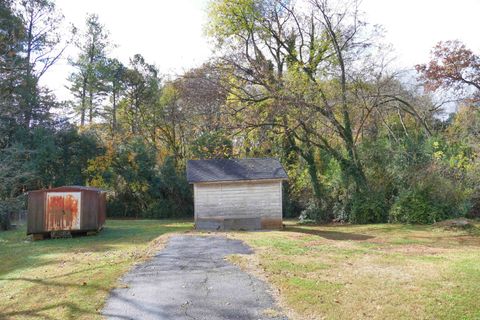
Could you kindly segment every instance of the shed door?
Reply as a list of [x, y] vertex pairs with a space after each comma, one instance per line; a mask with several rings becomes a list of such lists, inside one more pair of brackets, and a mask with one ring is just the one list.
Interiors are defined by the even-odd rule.
[[51, 192], [47, 194], [45, 215], [45, 227], [46, 231], [59, 230], [80, 230], [81, 192]]

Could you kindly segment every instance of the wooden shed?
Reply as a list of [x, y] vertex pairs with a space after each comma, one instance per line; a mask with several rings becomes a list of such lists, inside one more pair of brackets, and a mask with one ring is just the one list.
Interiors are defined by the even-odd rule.
[[66, 231], [73, 233], [85, 233], [91, 231], [98, 231], [102, 229], [105, 222], [106, 214], [106, 196], [105, 191], [96, 188], [80, 186], [66, 186], [51, 189], [31, 191], [28, 194], [28, 203], [27, 234], [34, 234], [38, 239], [53, 232]]
[[289, 178], [278, 160], [270, 158], [253, 158], [249, 159], [230, 159], [190, 160], [187, 164], [187, 179], [194, 187], [194, 207], [195, 225], [197, 229], [223, 230], [228, 229], [243, 229], [247, 230], [260, 229], [276, 229], [282, 227], [282, 181]]

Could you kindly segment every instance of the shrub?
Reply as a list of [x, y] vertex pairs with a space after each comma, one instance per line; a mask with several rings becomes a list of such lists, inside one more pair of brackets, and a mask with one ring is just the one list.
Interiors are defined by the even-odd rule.
[[467, 217], [472, 218], [480, 218], [480, 190], [476, 190], [472, 196], [471, 197], [469, 203]]
[[299, 218], [299, 222], [302, 223], [310, 223], [317, 222], [319, 217], [321, 217], [322, 214], [320, 209], [316, 202], [314, 200], [310, 200], [305, 209], [301, 211]]
[[433, 206], [428, 196], [424, 191], [418, 190], [410, 190], [400, 194], [396, 201], [390, 210], [389, 217], [390, 222], [411, 223], [415, 223], [426, 224], [433, 223], [442, 219], [442, 212], [438, 212], [437, 208]]
[[143, 214], [144, 219], [145, 218], [161, 219], [168, 218], [179, 218], [184, 217], [191, 216], [192, 209], [192, 205], [183, 205], [177, 202], [172, 199], [162, 199], [150, 204]]
[[458, 189], [448, 180], [439, 178], [431, 178], [423, 183], [412, 187], [412, 189], [401, 192], [397, 198], [389, 213], [389, 220], [392, 222], [425, 224], [431, 224], [439, 221], [464, 215], [467, 207], [464, 197]]
[[327, 222], [330, 218], [332, 210], [332, 206], [331, 201], [324, 199], [320, 201], [311, 199], [308, 203], [305, 209], [301, 211], [299, 218], [300, 223], [321, 222]]
[[356, 192], [353, 196], [351, 202], [350, 222], [362, 224], [371, 223], [387, 222], [388, 202], [383, 192], [367, 191], [360, 192]]
[[25, 203], [25, 197], [22, 195], [15, 198], [11, 198], [0, 200], [0, 230], [9, 230], [11, 227], [11, 223], [10, 218], [11, 214], [19, 212], [24, 209]]
[[[109, 182], [115, 191], [110, 193], [108, 197], [107, 210], [109, 216], [116, 216], [142, 218], [176, 218], [192, 215], [193, 209], [193, 205], [191, 199], [191, 188], [186, 180], [184, 171], [176, 169], [173, 158], [167, 157], [160, 168], [156, 168], [153, 160], [149, 162], [149, 167], [145, 166], [143, 172], [138, 171], [136, 162], [129, 166], [125, 165], [118, 171], [114, 175], [115, 179]], [[143, 154], [136, 153], [137, 158]]]
[[0, 211], [0, 230], [6, 230], [10, 229], [10, 223], [9, 216], [8, 212]]

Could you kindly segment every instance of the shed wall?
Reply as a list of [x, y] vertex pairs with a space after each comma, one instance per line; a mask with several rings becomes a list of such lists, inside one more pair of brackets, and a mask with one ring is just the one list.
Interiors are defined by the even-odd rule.
[[30, 192], [28, 195], [28, 204], [27, 227], [27, 234], [42, 232], [44, 231], [45, 217], [45, 198], [46, 192]]
[[101, 216], [105, 214], [99, 211], [104, 210], [101, 204], [103, 200], [104, 196], [100, 193], [95, 191], [86, 191], [86, 190], [82, 192], [82, 215], [81, 226], [82, 230], [95, 230], [100, 228], [104, 225], [100, 221]]
[[253, 218], [260, 218], [262, 228], [278, 228], [282, 226], [282, 180], [258, 181], [248, 181], [213, 183], [195, 183], [194, 185], [195, 220], [221, 220]]
[[79, 206], [80, 224], [79, 228], [58, 228], [58, 230], [90, 231], [102, 229], [105, 222], [106, 212], [106, 196], [104, 192], [81, 187], [62, 187], [53, 189], [33, 191], [28, 193], [28, 213], [27, 234], [43, 233], [47, 233], [54, 230], [46, 224], [46, 197], [47, 193], [57, 193], [61, 194], [70, 193], [81, 193], [81, 205]]

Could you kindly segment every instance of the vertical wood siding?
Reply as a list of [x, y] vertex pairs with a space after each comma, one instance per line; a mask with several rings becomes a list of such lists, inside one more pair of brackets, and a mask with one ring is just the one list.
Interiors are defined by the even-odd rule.
[[[41, 190], [29, 192], [28, 197], [28, 213], [27, 234], [42, 233], [47, 233], [53, 230], [91, 231], [100, 230], [103, 226], [105, 222], [106, 212], [106, 197], [105, 193], [97, 190], [93, 190], [82, 187], [61, 187], [48, 190]], [[80, 221], [79, 226], [72, 227], [70, 222], [60, 224], [60, 226], [52, 228], [51, 223], [45, 223], [46, 219], [49, 215], [47, 211], [47, 193], [55, 195], [78, 194], [81, 202], [78, 206], [78, 217]], [[65, 214], [64, 219], [72, 219], [73, 217], [69, 211], [63, 208], [60, 213]]]
[[28, 204], [27, 227], [27, 234], [42, 232], [44, 231], [45, 211], [45, 202], [46, 192], [36, 191], [38, 192], [30, 192], [28, 195]]

